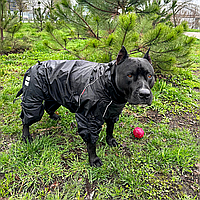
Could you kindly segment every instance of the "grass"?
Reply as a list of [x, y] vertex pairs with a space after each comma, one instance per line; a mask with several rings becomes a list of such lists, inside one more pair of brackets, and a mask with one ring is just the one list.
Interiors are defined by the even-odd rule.
[[198, 29], [190, 29], [186, 31], [190, 32], [200, 32], [200, 30]]
[[[114, 135], [116, 139], [120, 144], [117, 148], [110, 148], [106, 143], [106, 126], [104, 125], [100, 134], [97, 146], [97, 153], [104, 165], [100, 168], [94, 168], [89, 166], [86, 146], [78, 134], [74, 115], [62, 107], [57, 110], [62, 117], [58, 122], [51, 121], [45, 113], [41, 121], [31, 126], [31, 132], [34, 139], [33, 143], [27, 145], [21, 142], [20, 138], [21, 134], [20, 107], [20, 99], [13, 104], [16, 93], [21, 87], [23, 76], [26, 70], [38, 61], [53, 59], [76, 59], [65, 52], [54, 52], [42, 46], [42, 39], [50, 39], [46, 32], [38, 33], [33, 30], [27, 33], [26, 37], [30, 37], [33, 45], [30, 49], [22, 54], [12, 54], [0, 57], [0, 139], [0, 198], [11, 199], [110, 199], [164, 199], [196, 200], [200, 198], [200, 188], [199, 175], [200, 171], [199, 122], [199, 104], [200, 96], [198, 90], [200, 84], [199, 80], [200, 56], [199, 50], [200, 44], [198, 40], [193, 50], [194, 64], [191, 69], [181, 70], [175, 75], [158, 78], [153, 89], [154, 99], [152, 107], [137, 106], [132, 108], [128, 103], [115, 126]], [[138, 126], [142, 127], [146, 133], [142, 139], [135, 139], [132, 134], [133, 128]], [[17, 37], [24, 37], [25, 31], [21, 31]], [[27, 29], [26, 25], [23, 30]]]

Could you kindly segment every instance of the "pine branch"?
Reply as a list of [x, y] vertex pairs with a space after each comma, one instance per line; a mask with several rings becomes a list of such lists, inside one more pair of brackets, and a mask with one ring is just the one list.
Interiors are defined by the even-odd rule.
[[149, 14], [153, 12], [151, 11], [146, 11], [139, 9], [135, 7], [135, 12], [138, 14]]
[[155, 44], [161, 44], [166, 43], [171, 41], [174, 37], [173, 36], [169, 38], [169, 39], [158, 42]]
[[160, 52], [155, 51], [151, 49], [151, 52], [161, 54], [166, 53], [175, 52], [180, 49], [178, 48], [174, 48], [176, 49], [172, 49]]
[[153, 42], [157, 39], [160, 34], [161, 30], [161, 28], [159, 28], [159, 30], [157, 34], [152, 40], [145, 43], [144, 42], [144, 46], [151, 46], [152, 45], [152, 41]]
[[60, 51], [64, 49], [60, 49], [54, 48], [45, 43], [44, 45], [50, 49], [54, 50], [55, 51]]
[[73, 23], [86, 29], [88, 28], [82, 24], [75, 21], [70, 18], [68, 18], [70, 22], [74, 22]]
[[68, 20], [73, 23], [79, 25], [77, 26], [81, 26], [86, 29], [87, 27], [83, 25], [82, 24], [75, 21], [70, 18], [63, 12], [61, 12], [61, 10], [58, 11], [62, 13], [60, 13], [56, 12], [56, 16], [57, 14], [60, 18], [61, 16], [65, 21], [65, 19]]
[[111, 14], [115, 14], [119, 15], [120, 13], [119, 12], [115, 12], [101, 9], [95, 6], [86, 0], [85, 1], [86, 3], [92, 7], [102, 12], [110, 13]]
[[[159, 66], [161, 65], [157, 64], [155, 65], [162, 71], [169, 72], [167, 71], [172, 71], [174, 70], [166, 69], [165, 69]], [[155, 60], [154, 63], [156, 63]]]
[[171, 59], [173, 58], [171, 58], [167, 60], [161, 60], [154, 58], [153, 62], [154, 60], [154, 62], [158, 61], [156, 62], [168, 63], [173, 60]]
[[138, 47], [138, 48], [131, 50], [130, 49], [130, 54], [134, 54], [140, 52], [140, 53], [144, 53], [146, 52], [139, 50], [143, 48], [144, 47]]
[[99, 40], [99, 39], [92, 29], [86, 21], [77, 13], [74, 9], [69, 6], [68, 6], [70, 10], [78, 16], [85, 24], [94, 37]]
[[128, 26], [126, 30], [125, 31], [124, 35], [121, 46], [123, 46], [124, 42], [126, 38], [126, 36], [128, 32], [129, 27], [131, 23], [131, 21], [130, 21]]
[[110, 2], [107, 0], [104, 1], [112, 5], [113, 6], [117, 7], [117, 4], [113, 3], [115, 2]]
[[114, 33], [118, 25], [118, 23], [117, 23], [113, 30], [112, 29], [111, 33]]
[[189, 54], [188, 50], [186, 53], [181, 55], [177, 55], [176, 58], [184, 58]]
[[81, 57], [80, 57], [76, 54], [65, 48], [58, 40], [51, 31], [50, 33], [54, 39], [63, 49], [64, 50], [68, 51], [69, 53], [76, 56], [77, 58], [82, 59]]
[[[153, 42], [157, 39], [160, 33], [161, 29], [160, 27], [159, 32], [155, 38], [148, 42], [144, 43], [144, 46], [150, 46], [154, 44], [155, 43], [151, 43]], [[156, 45], [165, 43], [169, 42], [175, 38], [173, 35], [171, 37], [165, 40], [158, 42], [156, 42]]]
[[178, 7], [180, 8], [175, 11], [175, 15], [180, 11], [187, 6], [188, 6], [188, 3], [192, 1], [190, 0], [187, 1], [182, 3], [180, 7]]

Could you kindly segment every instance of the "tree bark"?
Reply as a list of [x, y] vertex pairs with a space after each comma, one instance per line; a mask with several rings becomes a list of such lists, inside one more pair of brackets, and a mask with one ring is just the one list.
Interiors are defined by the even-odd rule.
[[0, 29], [1, 31], [1, 42], [3, 42], [3, 28]]
[[3, 43], [3, 23], [4, 11], [3, 2], [2, 5], [2, 10], [0, 22], [1, 28], [0, 26], [1, 34], [1, 40]]

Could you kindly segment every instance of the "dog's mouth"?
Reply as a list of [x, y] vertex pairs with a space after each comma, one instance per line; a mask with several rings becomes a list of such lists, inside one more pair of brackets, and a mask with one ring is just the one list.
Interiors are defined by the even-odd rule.
[[139, 89], [134, 92], [132, 92], [132, 93], [127, 99], [128, 101], [131, 105], [146, 104], [149, 106], [151, 105], [153, 97], [152, 94], [151, 90], [142, 88], [143, 89]]
[[128, 100], [129, 104], [132, 105], [140, 105], [138, 104], [146, 105], [150, 106], [152, 104], [152, 100], [142, 100], [134, 101]]

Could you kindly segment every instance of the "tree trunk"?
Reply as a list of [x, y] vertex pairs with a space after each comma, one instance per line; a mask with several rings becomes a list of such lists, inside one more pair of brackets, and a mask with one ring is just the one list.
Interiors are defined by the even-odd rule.
[[[175, 8], [176, 7], [172, 6], [172, 12], [174, 24], [174, 28], [175, 27], [177, 26], [175, 16]], [[171, 2], [174, 3], [174, 0]]]
[[20, 10], [20, 23], [22, 20], [22, 10]]
[[3, 42], [3, 28], [0, 28], [1, 32], [1, 42]]
[[41, 32], [43, 29], [43, 23], [41, 19], [40, 28]]
[[173, 15], [174, 27], [178, 26], [176, 24], [175, 13], [173, 8]]

